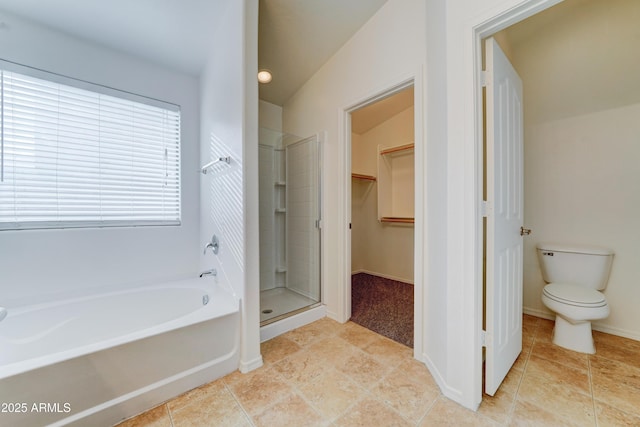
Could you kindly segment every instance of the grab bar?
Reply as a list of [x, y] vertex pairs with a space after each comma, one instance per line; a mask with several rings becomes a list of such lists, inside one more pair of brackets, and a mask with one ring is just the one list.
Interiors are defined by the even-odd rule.
[[201, 167], [200, 172], [203, 174], [207, 174], [207, 169], [212, 166], [218, 163], [223, 162], [229, 164], [231, 160], [230, 156], [226, 156], [224, 157], [220, 157], [208, 163]]

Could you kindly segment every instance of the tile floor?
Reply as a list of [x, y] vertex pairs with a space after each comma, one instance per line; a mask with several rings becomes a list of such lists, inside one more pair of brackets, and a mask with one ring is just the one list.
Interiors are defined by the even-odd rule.
[[595, 332], [597, 355], [590, 356], [565, 350], [550, 343], [554, 322], [525, 315], [523, 325], [523, 351], [495, 397], [485, 396], [478, 412], [469, 411], [444, 397], [424, 366], [412, 358], [412, 350], [351, 322], [342, 325], [326, 318], [262, 343], [264, 366], [248, 374], [234, 373], [185, 394], [123, 423], [119, 427], [144, 426], [268, 426], [272, 427], [293, 426], [497, 426], [501, 425], [550, 426], [640, 426], [640, 342]]

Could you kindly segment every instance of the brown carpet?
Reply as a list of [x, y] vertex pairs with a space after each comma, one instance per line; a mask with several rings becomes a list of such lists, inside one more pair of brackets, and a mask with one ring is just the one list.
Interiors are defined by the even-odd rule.
[[414, 314], [414, 289], [413, 285], [364, 273], [352, 274], [352, 314], [351, 321], [398, 342], [413, 348]]

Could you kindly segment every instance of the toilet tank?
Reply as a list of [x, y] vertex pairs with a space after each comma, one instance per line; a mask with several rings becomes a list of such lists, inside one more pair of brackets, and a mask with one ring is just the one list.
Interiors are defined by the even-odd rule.
[[537, 252], [543, 278], [546, 283], [565, 283], [574, 284], [597, 290], [603, 290], [607, 285], [613, 258], [613, 253], [610, 249], [595, 247], [538, 243]]

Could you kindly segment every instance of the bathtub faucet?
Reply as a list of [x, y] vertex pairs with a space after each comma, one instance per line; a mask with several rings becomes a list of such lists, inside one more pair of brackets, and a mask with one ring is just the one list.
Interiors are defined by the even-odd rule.
[[204, 249], [203, 254], [206, 254], [207, 250], [207, 249], [211, 248], [213, 253], [217, 255], [219, 250], [219, 242], [218, 237], [214, 234], [212, 237], [210, 242], [206, 245]]
[[208, 270], [201, 273], [199, 277], [209, 276], [213, 276], [216, 277], [217, 275], [217, 271], [214, 267], [213, 269]]

